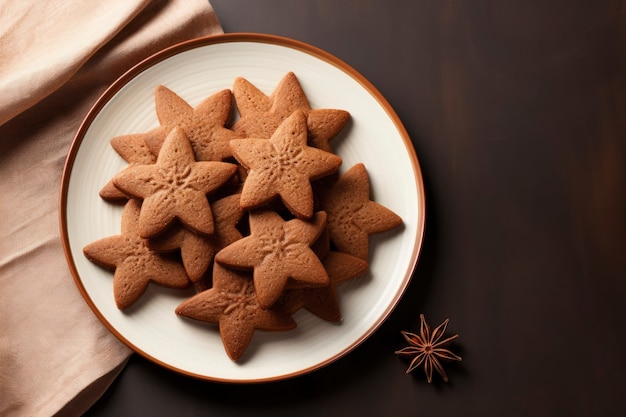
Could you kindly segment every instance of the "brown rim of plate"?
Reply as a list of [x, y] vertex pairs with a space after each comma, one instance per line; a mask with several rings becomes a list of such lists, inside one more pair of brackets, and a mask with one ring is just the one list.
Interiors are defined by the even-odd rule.
[[[141, 61], [127, 71], [108, 87], [91, 108], [79, 128], [72, 142], [63, 170], [60, 194], [59, 212], [61, 237], [64, 253], [73, 278], [81, 294], [93, 312], [109, 331], [133, 351], [148, 360], [174, 372], [198, 379], [216, 382], [246, 384], [272, 382], [292, 378], [309, 373], [324, 367], [348, 354], [373, 334], [389, 316], [405, 293], [418, 261], [423, 243], [425, 224], [425, 194], [422, 174], [418, 158], [407, 131], [398, 116], [389, 103], [383, 96], [366, 78], [345, 62], [325, 51], [304, 42], [276, 35], [249, 33], [230, 33], [203, 37], [185, 41], [164, 49]], [[309, 367], [293, 372], [272, 377], [240, 380], [201, 375], [175, 367], [156, 358], [135, 346], [119, 332], [104, 316], [93, 302], [82, 283], [72, 256], [67, 228], [67, 197], [69, 181], [76, 156], [85, 135], [97, 115], [110, 100], [131, 80], [147, 69], [160, 62], [185, 51], [200, 47], [230, 42], [253, 42], [278, 45], [296, 50], [318, 58], [333, 66], [338, 68], [355, 80], [373, 97], [385, 111], [400, 134], [410, 159], [415, 175], [415, 180], [418, 185], [418, 198], [422, 209], [418, 212], [416, 244], [401, 286], [392, 301], [372, 326], [357, 339], [341, 351], [321, 362]]]

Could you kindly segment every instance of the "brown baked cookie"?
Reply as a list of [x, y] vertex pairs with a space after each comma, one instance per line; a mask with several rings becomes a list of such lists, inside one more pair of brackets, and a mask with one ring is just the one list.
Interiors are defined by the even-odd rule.
[[231, 360], [238, 361], [245, 351], [252, 339], [255, 330], [278, 331], [290, 330], [296, 327], [296, 323], [291, 316], [276, 308], [263, 308], [258, 301], [250, 273], [228, 269], [216, 264], [213, 270], [213, 287], [197, 294], [181, 303], [175, 310], [177, 315], [211, 323], [218, 323], [219, 331], [225, 351]]
[[367, 270], [368, 264], [365, 260], [340, 252], [334, 251], [330, 251], [322, 261], [329, 277], [329, 284], [325, 286], [317, 288], [306, 288], [292, 289], [285, 292], [278, 303], [285, 311], [292, 314], [303, 307], [313, 314], [324, 320], [332, 322], [340, 322], [342, 318], [339, 296], [337, 292], [337, 284], [349, 280], [359, 277]]
[[319, 212], [309, 221], [294, 219], [286, 221], [274, 211], [268, 210], [252, 211], [249, 216], [250, 234], [226, 247], [215, 255], [215, 261], [227, 267], [239, 270], [253, 270], [254, 284], [260, 305], [265, 308], [271, 306], [281, 295], [289, 280], [312, 286], [326, 285], [330, 279], [323, 265], [311, 248], [323, 230], [326, 220], [326, 213]]
[[260, 207], [279, 197], [287, 208], [297, 217], [307, 219], [313, 215], [314, 203], [311, 181], [337, 172], [342, 161], [339, 156], [307, 145], [306, 132], [306, 119], [303, 112], [297, 110], [281, 124], [269, 140], [253, 138], [232, 140], [230, 143], [234, 157], [249, 171], [243, 186], [240, 205], [245, 209], [252, 209]]
[[201, 235], [187, 228], [180, 223], [176, 223], [155, 237], [147, 240], [149, 247], [161, 253], [170, 253], [179, 251], [181, 256], [182, 264], [189, 278], [195, 286], [197, 290], [202, 290], [209, 286], [205, 279], [215, 252], [212, 235]]
[[319, 192], [317, 196], [320, 203], [320, 209], [326, 211], [328, 216], [328, 227], [331, 241], [336, 246], [338, 250], [358, 257], [367, 261], [369, 250], [369, 235], [390, 230], [400, 225], [402, 220], [397, 214], [380, 204], [370, 200], [370, 186], [369, 177], [364, 164], [358, 162], [346, 172], [325, 192]]
[[[156, 161], [156, 157], [149, 150], [145, 142], [146, 134], [130, 134], [113, 137], [110, 142], [114, 150], [128, 163], [151, 164]], [[126, 201], [129, 197], [118, 189], [111, 179], [100, 191], [100, 197], [108, 201]]]
[[236, 105], [241, 118], [231, 127], [240, 137], [269, 138], [282, 122], [296, 110], [300, 110], [304, 112], [307, 118], [309, 145], [332, 153], [329, 141], [341, 131], [351, 118], [348, 111], [337, 109], [312, 109], [304, 91], [293, 72], [289, 72], [281, 80], [269, 97], [243, 77], [236, 78], [233, 87], [233, 93]]
[[145, 142], [145, 138], [150, 135], [152, 131], [139, 134], [130, 134], [113, 137], [110, 141], [110, 143], [113, 148], [125, 161], [130, 163], [149, 164], [156, 162], [156, 156], [150, 152], [149, 148]]
[[183, 130], [190, 141], [196, 157], [197, 161], [223, 161], [231, 156], [229, 141], [239, 136], [225, 126], [231, 116], [232, 102], [232, 93], [229, 89], [222, 90], [208, 97], [194, 108], [174, 92], [163, 85], [159, 85], [155, 92], [155, 101], [157, 117], [163, 129], [146, 137], [146, 143], [152, 152], [157, 156], [167, 134], [172, 129], [177, 126]]
[[235, 164], [213, 161], [196, 161], [191, 146], [182, 129], [175, 127], [167, 137], [155, 164], [143, 165], [132, 165], [115, 176], [113, 180], [116, 187], [133, 197], [144, 199], [139, 220], [140, 236], [146, 238], [153, 237], [162, 232], [177, 218], [186, 226], [198, 233], [211, 234], [215, 231], [212, 211], [207, 196], [229, 180], [237, 169]]
[[318, 257], [319, 259], [323, 259], [327, 256], [331, 249], [330, 246], [330, 235], [327, 227], [324, 227], [320, 235], [315, 242], [311, 247], [314, 252]]
[[122, 310], [127, 308], [140, 298], [151, 281], [165, 287], [180, 289], [189, 287], [190, 282], [181, 263], [177, 260], [163, 255], [149, 248], [146, 240], [139, 236], [138, 223], [140, 212], [141, 203], [134, 199], [130, 199], [125, 205], [122, 217], [121, 234], [104, 238], [86, 245], [83, 249], [85, 256], [92, 262], [104, 268], [114, 271], [113, 293], [117, 307]]
[[235, 194], [215, 201], [212, 206], [215, 228], [214, 233], [210, 235], [200, 235], [179, 224], [175, 227], [171, 227], [164, 232], [149, 241], [150, 247], [158, 251], [167, 252], [180, 249], [183, 264], [188, 275], [192, 282], [197, 283], [201, 281], [212, 262], [215, 254], [221, 249], [243, 237], [237, 226], [244, 213], [239, 204], [239, 195]]

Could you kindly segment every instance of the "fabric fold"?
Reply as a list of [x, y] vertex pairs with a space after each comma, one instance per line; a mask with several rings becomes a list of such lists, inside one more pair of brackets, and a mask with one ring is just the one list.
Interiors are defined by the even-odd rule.
[[2, 3], [0, 7], [0, 44], [0, 125], [38, 102], [68, 81], [90, 56], [112, 38], [149, 4], [149, 0], [121, 2], [84, 2], [56, 0], [36, 3], [11, 1]]
[[0, 413], [3, 417], [81, 415], [99, 398], [121, 370], [131, 351], [103, 326], [81, 296], [72, 278], [63, 253], [59, 229], [59, 194], [63, 167], [71, 143], [84, 117], [99, 97], [112, 82], [135, 64], [160, 50], [185, 40], [222, 33], [219, 22], [209, 2], [205, 0], [112, 0], [103, 4], [70, 0], [31, 3], [12, 0], [0, 5], [0, 353]]

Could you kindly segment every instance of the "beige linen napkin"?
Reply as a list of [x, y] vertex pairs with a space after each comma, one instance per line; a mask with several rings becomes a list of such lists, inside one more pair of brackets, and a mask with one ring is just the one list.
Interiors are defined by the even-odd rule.
[[79, 293], [67, 267], [60, 239], [58, 217], [59, 192], [62, 169], [71, 142], [83, 118], [105, 88], [126, 70], [143, 58], [166, 47], [184, 40], [223, 32], [208, 0], [110, 0], [105, 2], [76, 0], [33, 1], [6, 0], [0, 3], [0, 416], [79, 416], [95, 402], [121, 370], [131, 352], [97, 320]]

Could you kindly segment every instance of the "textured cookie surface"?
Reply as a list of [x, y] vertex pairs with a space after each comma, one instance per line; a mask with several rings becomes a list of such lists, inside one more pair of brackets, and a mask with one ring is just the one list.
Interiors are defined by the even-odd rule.
[[140, 235], [145, 238], [153, 237], [162, 232], [176, 219], [180, 220], [185, 226], [199, 233], [210, 234], [214, 232], [213, 216], [207, 196], [229, 180], [237, 169], [236, 165], [218, 161], [196, 161], [191, 146], [182, 129], [174, 128], [165, 141], [155, 164], [145, 165], [132, 165], [116, 175], [113, 180], [116, 187], [134, 197], [144, 199], [139, 220]]
[[260, 306], [250, 274], [245, 272], [230, 270], [215, 264], [213, 271], [213, 287], [197, 294], [181, 303], [176, 309], [176, 314], [190, 318], [211, 323], [218, 323], [220, 335], [227, 354], [234, 361], [239, 360], [251, 341], [255, 330], [282, 331], [295, 328], [296, 324], [291, 316], [276, 308], [264, 308]]
[[340, 322], [342, 318], [341, 307], [337, 287], [339, 283], [359, 277], [367, 270], [368, 264], [366, 261], [351, 255], [335, 251], [330, 251], [324, 258], [322, 262], [329, 276], [329, 284], [325, 286], [313, 288], [301, 288], [291, 289], [285, 292], [278, 303], [286, 312], [293, 313], [301, 308], [305, 308], [313, 314], [327, 321], [334, 322]]
[[195, 283], [200, 282], [213, 260], [215, 254], [221, 249], [243, 237], [237, 226], [244, 213], [239, 204], [239, 194], [234, 194], [218, 200], [211, 204], [214, 218], [214, 233], [210, 235], [201, 235], [179, 224], [178, 227], [172, 227], [149, 241], [149, 246], [163, 253], [180, 249], [184, 267], [190, 279]]
[[186, 288], [191, 284], [180, 262], [165, 256], [149, 248], [146, 240], [140, 237], [137, 228], [141, 203], [131, 198], [125, 205], [122, 217], [122, 226], [121, 235], [107, 237], [88, 244], [83, 249], [85, 256], [93, 263], [110, 270], [114, 270], [113, 294], [118, 309], [126, 309], [142, 296], [151, 281], [166, 287], [175, 288]]
[[181, 128], [190, 141], [197, 160], [202, 161], [223, 161], [231, 156], [228, 142], [238, 136], [225, 126], [231, 115], [232, 99], [232, 93], [229, 89], [222, 90], [208, 97], [195, 107], [190, 105], [173, 91], [160, 84], [155, 90], [155, 101], [157, 116], [162, 128], [146, 138], [147, 145], [154, 155], [158, 154], [167, 134], [175, 127]]
[[279, 298], [289, 280], [313, 286], [326, 285], [329, 281], [328, 275], [322, 263], [311, 247], [322, 232], [326, 219], [325, 213], [319, 212], [309, 221], [294, 219], [286, 221], [278, 214], [270, 210], [254, 211], [249, 214], [250, 235], [231, 244], [216, 254], [215, 261], [228, 267], [240, 270], [253, 270], [254, 284], [260, 303], [263, 307], [269, 307]]
[[295, 216], [306, 219], [312, 217], [314, 206], [314, 199], [311, 181], [335, 173], [342, 162], [339, 156], [307, 145], [307, 131], [305, 114], [300, 111], [296, 111], [282, 123], [269, 139], [248, 138], [232, 140], [230, 144], [235, 158], [249, 171], [242, 189], [241, 206], [246, 210], [260, 207], [279, 197], [285, 205]]
[[369, 177], [364, 164], [358, 163], [345, 172], [328, 190], [319, 192], [320, 208], [326, 211], [328, 216], [328, 227], [331, 241], [335, 244], [338, 250], [358, 257], [367, 261], [369, 250], [369, 234], [387, 231], [401, 225], [402, 219], [391, 210], [370, 199], [370, 186]]
[[348, 111], [337, 109], [312, 109], [304, 91], [297, 78], [293, 72], [289, 72], [281, 80], [273, 92], [268, 96], [243, 77], [238, 77], [235, 81], [233, 87], [234, 98], [241, 117], [234, 125], [232, 129], [241, 137], [269, 138], [282, 122], [296, 110], [303, 111], [307, 119], [309, 145], [331, 152], [330, 140], [336, 136], [350, 120], [350, 115]]
[[[145, 140], [146, 134], [130, 134], [113, 137], [110, 142], [113, 149], [127, 162], [131, 164], [151, 164], [156, 162], [156, 156], [150, 150], [146, 144]], [[111, 179], [100, 191], [99, 195], [105, 200], [114, 201], [125, 201], [129, 197], [114, 185]]]

